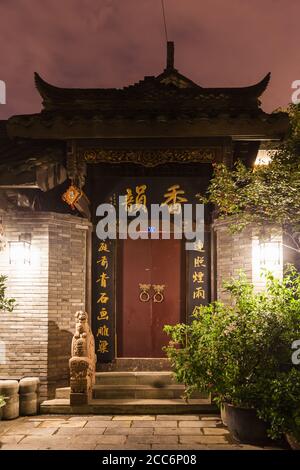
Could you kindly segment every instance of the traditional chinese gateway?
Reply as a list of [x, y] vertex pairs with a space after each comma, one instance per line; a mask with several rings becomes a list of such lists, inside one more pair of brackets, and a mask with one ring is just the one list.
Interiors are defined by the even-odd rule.
[[[96, 370], [103, 373], [100, 383], [108, 384], [109, 373], [124, 373], [118, 376], [119, 384], [131, 385], [129, 371], [145, 372], [143, 385], [147, 384], [147, 372], [166, 374], [169, 366], [161, 348], [168, 342], [162, 326], [188, 320], [198, 305], [223, 297], [221, 286], [223, 280], [234, 273], [236, 268], [244, 268], [255, 283], [259, 282], [257, 259], [253, 254], [258, 249], [258, 240], [254, 228], [234, 237], [228, 232], [226, 222], [215, 222], [211, 209], [205, 208], [205, 241], [192, 252], [184, 250], [184, 240], [163, 238], [163, 231], [158, 230], [156, 239], [99, 240], [95, 234], [97, 206], [104, 202], [116, 205], [119, 196], [125, 196], [127, 212], [136, 204], [166, 203], [170, 208], [179, 208], [182, 203], [195, 204], [198, 194], [204, 194], [211, 177], [214, 162], [222, 162], [231, 167], [239, 157], [249, 166], [272, 145], [282, 139], [287, 130], [288, 120], [284, 113], [267, 114], [261, 109], [259, 98], [268, 86], [270, 74], [254, 85], [241, 88], [204, 88], [179, 73], [174, 66], [174, 45], [168, 42], [167, 65], [159, 76], [148, 76], [136, 84], [119, 89], [67, 89], [51, 85], [35, 73], [35, 85], [43, 100], [43, 109], [39, 114], [14, 116], [0, 123], [0, 177], [1, 233], [0, 273], [8, 276], [10, 294], [17, 299], [17, 306], [13, 313], [1, 313], [0, 332], [0, 376], [38, 375], [42, 380], [44, 397], [53, 397], [55, 389], [69, 384], [69, 362], [75, 312], [82, 309], [90, 314], [97, 358]], [[115, 398], [108, 385], [107, 393], [98, 391], [98, 397]], [[280, 254], [277, 269], [282, 270], [282, 258]], [[153, 389], [150, 398], [161, 396]], [[166, 398], [177, 397], [167, 390]], [[149, 233], [158, 229], [149, 225]]]

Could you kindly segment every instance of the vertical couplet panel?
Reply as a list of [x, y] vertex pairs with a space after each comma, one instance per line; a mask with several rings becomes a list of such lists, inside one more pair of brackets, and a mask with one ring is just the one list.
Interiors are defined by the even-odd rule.
[[114, 326], [115, 316], [115, 261], [114, 257], [115, 253], [115, 242], [112, 240], [99, 240], [95, 234], [93, 244], [93, 310], [93, 331], [95, 339], [97, 362], [109, 362], [113, 360], [115, 356], [114, 346], [115, 340], [115, 330]]

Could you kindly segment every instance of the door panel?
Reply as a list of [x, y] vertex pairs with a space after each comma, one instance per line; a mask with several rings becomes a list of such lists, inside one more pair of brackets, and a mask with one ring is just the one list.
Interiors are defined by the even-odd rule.
[[[181, 321], [181, 272], [184, 271], [181, 261], [181, 240], [133, 240], [123, 240], [121, 252], [121, 282], [119, 299], [117, 328], [118, 346], [118, 357], [163, 357], [162, 347], [168, 343], [168, 336], [162, 331], [164, 324], [174, 324]], [[154, 291], [153, 286], [150, 291], [150, 301], [142, 302], [139, 297], [141, 291], [138, 284], [165, 285], [163, 294], [165, 299], [161, 302], [154, 302]], [[156, 299], [160, 300], [159, 294]]]

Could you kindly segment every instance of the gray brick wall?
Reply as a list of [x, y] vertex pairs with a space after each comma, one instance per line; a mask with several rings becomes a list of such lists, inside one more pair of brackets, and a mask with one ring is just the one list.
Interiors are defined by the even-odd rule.
[[9, 264], [9, 245], [0, 254], [0, 273], [8, 276], [8, 295], [16, 298], [17, 306], [12, 313], [0, 312], [0, 375], [15, 376], [39, 376], [42, 382], [42, 395], [52, 397], [56, 386], [68, 385], [68, 364], [71, 340], [74, 329], [74, 314], [77, 309], [86, 308], [86, 255], [89, 225], [87, 221], [74, 216], [53, 213], [31, 212], [16, 212], [2, 215], [5, 236], [8, 241], [17, 240], [20, 233], [31, 233], [31, 264], [24, 266]]

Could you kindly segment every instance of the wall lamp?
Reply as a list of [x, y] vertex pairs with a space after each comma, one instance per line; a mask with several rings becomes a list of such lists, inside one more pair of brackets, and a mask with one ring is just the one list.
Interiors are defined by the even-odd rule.
[[16, 264], [21, 265], [30, 264], [31, 260], [31, 234], [29, 233], [19, 234], [19, 240], [13, 241], [9, 241], [9, 264]]
[[280, 241], [261, 241], [263, 242], [259, 242], [260, 252], [260, 265], [264, 267], [276, 267], [280, 266], [281, 262], [281, 258], [282, 244]]

